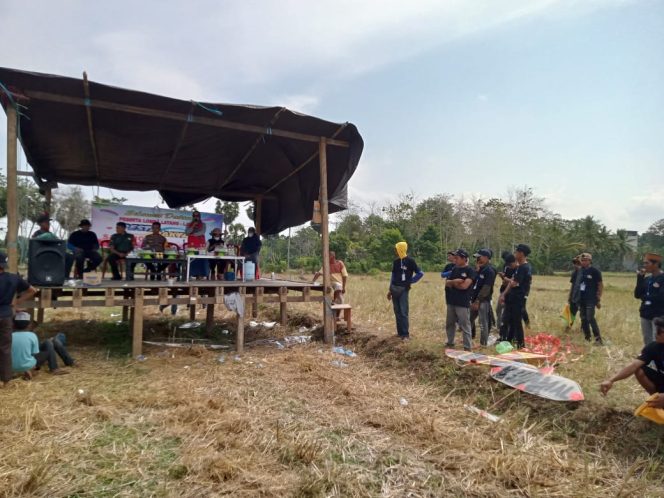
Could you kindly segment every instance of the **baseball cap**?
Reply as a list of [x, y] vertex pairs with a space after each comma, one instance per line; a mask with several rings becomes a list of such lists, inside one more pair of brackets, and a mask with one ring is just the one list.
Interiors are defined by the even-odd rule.
[[49, 215], [45, 213], [37, 217], [36, 222], [37, 223], [39, 224], [45, 222], [53, 220], [49, 217]]
[[492, 259], [492, 252], [491, 250], [486, 248], [481, 248], [483, 249], [479, 249], [473, 256], [476, 258], [480, 256], [484, 256], [490, 259], [491, 257]]
[[26, 312], [19, 312], [15, 314], [14, 319], [16, 321], [29, 321], [31, 320], [30, 315]]
[[1, 268], [5, 269], [7, 266], [7, 256], [4, 252], [0, 252], [0, 268]]
[[91, 222], [87, 219], [82, 219], [79, 224], [79, 227], [86, 226], [91, 226]]
[[454, 255], [460, 257], [467, 258], [469, 257], [468, 253], [464, 250], [460, 248], [455, 251], [454, 250]]
[[582, 253], [578, 256], [580, 260], [587, 259], [592, 261], [592, 254], [590, 253], [585, 252], [583, 253]]
[[529, 246], [525, 244], [518, 244], [515, 248], [515, 250], [521, 252], [525, 255], [528, 256], [531, 252], [531, 250]]
[[447, 255], [451, 255], [456, 256], [456, 250], [451, 250], [446, 253]]

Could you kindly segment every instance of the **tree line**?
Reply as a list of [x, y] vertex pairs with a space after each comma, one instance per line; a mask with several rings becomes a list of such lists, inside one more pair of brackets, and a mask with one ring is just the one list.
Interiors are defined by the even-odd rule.
[[[362, 209], [356, 206], [342, 213], [330, 235], [330, 248], [344, 261], [351, 272], [366, 273], [389, 270], [394, 257], [393, 246], [402, 239], [408, 242], [412, 254], [425, 271], [439, 271], [445, 264], [447, 251], [460, 247], [472, 252], [480, 248], [490, 248], [494, 254], [493, 262], [499, 264], [502, 251], [512, 251], [516, 243], [527, 243], [532, 249], [530, 260], [536, 273], [545, 274], [571, 269], [571, 258], [582, 252], [592, 252], [595, 265], [606, 271], [623, 271], [636, 262], [642, 253], [647, 251], [664, 252], [664, 219], [655, 222], [638, 238], [638, 247], [634, 248], [629, 231], [622, 229], [611, 231], [591, 215], [576, 219], [565, 219], [545, 207], [544, 199], [537, 196], [530, 187], [511, 190], [504, 198], [482, 198], [466, 199], [442, 194], [418, 200], [414, 194], [404, 194], [394, 201], [382, 206], [371, 205]], [[284, 270], [287, 264], [287, 247], [290, 243], [290, 267], [316, 270], [320, 265], [320, 239], [317, 227], [313, 225], [299, 230], [289, 241], [282, 235], [265, 238], [262, 256], [263, 264], [267, 269]]]

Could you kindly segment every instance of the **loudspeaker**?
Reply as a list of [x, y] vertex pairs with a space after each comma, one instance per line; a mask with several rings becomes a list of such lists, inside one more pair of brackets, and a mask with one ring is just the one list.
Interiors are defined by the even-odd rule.
[[66, 241], [55, 239], [30, 239], [29, 243], [28, 262], [28, 280], [30, 284], [38, 286], [63, 286], [65, 279], [65, 259]]

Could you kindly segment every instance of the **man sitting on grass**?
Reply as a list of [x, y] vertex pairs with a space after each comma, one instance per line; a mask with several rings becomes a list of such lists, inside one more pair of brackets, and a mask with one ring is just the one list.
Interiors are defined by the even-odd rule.
[[70, 373], [57, 367], [56, 350], [67, 366], [73, 366], [74, 363], [63, 344], [65, 334], [58, 334], [55, 338], [46, 340], [39, 344], [37, 336], [34, 332], [27, 330], [31, 322], [29, 313], [19, 312], [14, 319], [14, 326], [15, 330], [12, 334], [12, 368], [15, 373], [23, 373], [24, 379], [32, 379], [32, 369], [39, 369], [44, 363], [48, 362], [50, 372], [56, 376]]
[[[658, 393], [660, 395], [655, 399], [648, 402], [648, 405], [655, 408], [664, 408], [664, 317], [659, 317], [654, 319], [654, 324], [656, 328], [655, 340], [644, 347], [638, 358], [617, 373], [609, 379], [601, 383], [600, 391], [605, 396], [612, 387], [614, 382], [625, 379], [633, 375], [643, 388], [650, 394]], [[654, 368], [649, 365], [653, 364]]]

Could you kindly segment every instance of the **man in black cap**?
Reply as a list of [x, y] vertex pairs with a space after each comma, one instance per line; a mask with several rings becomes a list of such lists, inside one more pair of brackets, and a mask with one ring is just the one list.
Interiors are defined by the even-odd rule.
[[491, 325], [491, 302], [496, 275], [496, 271], [490, 263], [492, 255], [492, 250], [484, 248], [477, 251], [474, 255], [479, 268], [472, 290], [470, 314], [471, 322], [474, 326], [475, 318], [479, 318], [480, 330], [480, 345], [485, 346], [487, 345], [489, 333]]
[[476, 276], [475, 270], [468, 265], [468, 254], [464, 249], [459, 249], [455, 252], [456, 264], [451, 273], [446, 281], [445, 286], [450, 291], [446, 293], [447, 312], [446, 321], [447, 347], [453, 348], [455, 344], [455, 335], [457, 323], [463, 334], [463, 342], [464, 350], [471, 351], [472, 347], [472, 340], [470, 320], [470, 302], [472, 290], [472, 285]]
[[[90, 230], [91, 224], [89, 220], [83, 219], [79, 224], [79, 230], [72, 232], [69, 237], [68, 242], [68, 247], [73, 251], [76, 270], [76, 276], [80, 278], [84, 272], [93, 272], [102, 261], [102, 258], [98, 251], [99, 249], [99, 243], [96, 234]], [[88, 261], [88, 265], [84, 270], [84, 265], [86, 258]]]
[[[11, 354], [12, 342], [13, 322], [14, 308], [24, 302], [32, 298], [38, 292], [32, 286], [18, 275], [6, 272], [7, 262], [7, 257], [5, 253], [0, 252], [0, 388], [11, 380], [13, 374], [12, 369], [12, 358]], [[16, 301], [13, 300], [16, 295]]]
[[530, 290], [532, 279], [532, 269], [526, 258], [530, 254], [531, 250], [529, 246], [525, 244], [518, 244], [515, 249], [514, 256], [518, 265], [512, 279], [506, 279], [508, 283], [500, 298], [503, 302], [505, 306], [503, 313], [503, 325], [501, 329], [501, 337], [511, 342], [514, 342], [517, 348], [523, 348], [525, 344], [522, 320], [525, 302]]

